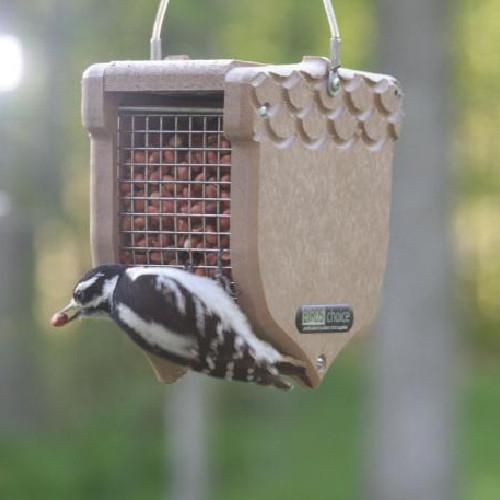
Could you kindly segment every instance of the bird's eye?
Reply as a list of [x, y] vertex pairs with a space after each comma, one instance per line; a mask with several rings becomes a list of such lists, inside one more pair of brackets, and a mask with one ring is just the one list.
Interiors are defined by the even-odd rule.
[[84, 293], [81, 291], [78, 291], [74, 292], [74, 298], [77, 302], [82, 303], [84, 299]]

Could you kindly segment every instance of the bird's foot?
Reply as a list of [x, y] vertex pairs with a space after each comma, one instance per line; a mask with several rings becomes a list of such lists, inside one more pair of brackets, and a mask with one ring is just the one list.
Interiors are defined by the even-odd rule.
[[192, 262], [187, 262], [184, 266], [184, 270], [192, 274], [194, 273], [195, 269], [195, 268]]
[[215, 273], [215, 277], [220, 286], [234, 299], [236, 298], [235, 292], [230, 279], [223, 274], [222, 257], [224, 250], [220, 249], [219, 248], [217, 264], [217, 268]]
[[236, 298], [236, 294], [235, 293], [234, 288], [230, 279], [224, 276], [221, 276], [217, 278], [217, 280], [219, 284], [224, 290], [227, 293], [234, 299]]

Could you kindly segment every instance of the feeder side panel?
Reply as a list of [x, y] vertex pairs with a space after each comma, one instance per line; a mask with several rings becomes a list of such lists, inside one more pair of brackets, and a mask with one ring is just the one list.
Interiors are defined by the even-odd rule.
[[97, 64], [87, 69], [83, 76], [82, 87], [83, 92], [82, 103], [82, 111], [83, 123], [89, 132], [91, 139], [91, 180], [90, 184], [91, 192], [91, 241], [92, 257], [94, 265], [116, 262], [117, 236], [116, 217], [117, 207], [116, 184], [115, 180], [116, 150], [115, 146], [116, 136], [116, 121], [117, 107], [114, 97], [104, 92], [104, 83], [106, 64]]
[[[259, 258], [267, 306], [271, 315], [283, 330], [314, 359], [324, 354], [328, 366], [353, 336], [369, 328], [373, 321], [378, 307], [387, 254], [391, 192], [392, 144], [378, 153], [367, 152], [365, 146], [359, 143], [349, 152], [339, 150], [334, 144], [316, 152], [307, 150], [297, 143], [287, 150], [279, 150], [271, 145], [262, 145], [261, 155], [267, 159], [260, 166], [259, 205]], [[349, 304], [354, 312], [354, 323], [349, 333], [305, 335], [298, 333], [295, 324], [295, 314], [301, 305], [316, 305], [321, 304]], [[283, 182], [284, 175], [294, 182]]]
[[290, 344], [288, 336], [278, 325], [269, 313], [263, 282], [263, 274], [259, 257], [259, 241], [261, 237], [261, 231], [258, 218], [259, 190], [259, 159], [260, 153], [258, 145], [250, 143], [244, 144], [236, 143], [233, 148], [232, 201], [232, 228], [231, 232], [233, 272], [238, 302], [249, 318], [257, 333], [264, 338], [269, 340], [283, 351], [290, 355], [308, 362], [298, 344]]
[[[399, 99], [393, 81], [353, 73], [341, 74], [343, 89], [337, 97], [325, 96], [326, 79], [313, 79], [293, 71], [287, 78], [259, 74], [253, 81], [253, 100], [260, 108], [254, 136], [260, 141], [258, 213], [260, 266], [267, 303], [271, 316], [306, 353], [311, 360], [324, 356], [327, 367], [352, 336], [368, 329], [374, 319], [379, 302], [387, 254], [391, 197], [393, 148], [396, 135], [394, 124], [399, 118]], [[294, 317], [301, 305], [322, 305], [348, 304], [354, 312], [354, 322], [349, 333], [299, 335]], [[268, 112], [261, 112], [264, 102]]]
[[[372, 324], [378, 306], [387, 255], [394, 141], [399, 137], [402, 116], [400, 87], [392, 77], [341, 69], [342, 91], [335, 97], [327, 93], [327, 62], [320, 58], [305, 58], [302, 64], [292, 66], [236, 69], [225, 78], [228, 107], [227, 133], [236, 146], [232, 190], [237, 190], [233, 202], [234, 271], [236, 283], [241, 295], [240, 304], [264, 337], [285, 351], [308, 362], [308, 373], [314, 386], [325, 373], [314, 367], [319, 355], [326, 357], [326, 368], [352, 336], [365, 330]], [[349, 333], [299, 335], [295, 322], [295, 315], [300, 305], [349, 304], [354, 311], [354, 322]], [[244, 116], [232, 111], [232, 107], [245, 109]], [[243, 148], [244, 139], [254, 147]]]
[[260, 144], [254, 140], [253, 131], [258, 114], [250, 97], [253, 88], [250, 84], [240, 81], [240, 77], [246, 75], [231, 72], [226, 80], [225, 91], [225, 113], [224, 117], [225, 135], [232, 141], [233, 151], [231, 219], [232, 217], [231, 238], [233, 273], [238, 302], [257, 334], [289, 355], [301, 360], [305, 363], [308, 375], [313, 386], [319, 385], [320, 380], [312, 363], [298, 344], [290, 341], [289, 335], [278, 325], [269, 311], [263, 281], [259, 256], [259, 240], [261, 233], [259, 226], [259, 194], [261, 154]]

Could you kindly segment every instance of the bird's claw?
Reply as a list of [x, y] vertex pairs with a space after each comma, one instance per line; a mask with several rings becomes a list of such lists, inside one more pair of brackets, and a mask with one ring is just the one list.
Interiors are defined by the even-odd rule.
[[224, 276], [222, 268], [222, 257], [223, 251], [221, 248], [218, 253], [217, 269], [216, 270], [215, 277], [220, 286], [235, 300], [235, 293], [232, 284], [231, 280], [225, 276]]
[[184, 270], [192, 274], [194, 273], [195, 269], [194, 265], [190, 262], [186, 262], [184, 266]]

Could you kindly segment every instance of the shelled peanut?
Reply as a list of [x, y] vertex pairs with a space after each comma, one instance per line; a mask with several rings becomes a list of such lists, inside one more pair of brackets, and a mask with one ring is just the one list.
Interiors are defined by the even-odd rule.
[[230, 248], [231, 142], [215, 133], [192, 132], [190, 140], [187, 134], [170, 135], [161, 149], [159, 140], [154, 150], [140, 149], [133, 152], [121, 168], [119, 183], [121, 202], [120, 230], [122, 239], [121, 243], [120, 262], [130, 265], [135, 264], [167, 265], [176, 266], [195, 265], [195, 274], [213, 276], [219, 261], [219, 251], [222, 250], [221, 256], [223, 269], [228, 272], [231, 263]]

